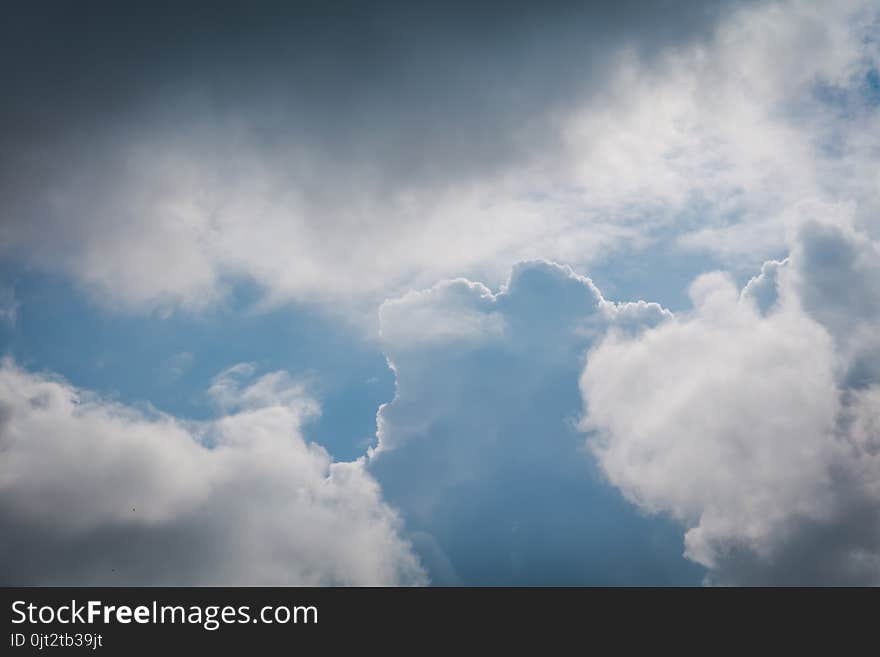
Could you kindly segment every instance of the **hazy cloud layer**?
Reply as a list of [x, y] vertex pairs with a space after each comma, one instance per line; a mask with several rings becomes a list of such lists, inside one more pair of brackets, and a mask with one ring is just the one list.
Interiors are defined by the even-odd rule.
[[15, 294], [15, 288], [11, 285], [0, 285], [0, 323], [5, 323], [8, 325], [14, 325], [16, 321], [18, 313], [18, 301]]
[[334, 463], [321, 447], [304, 441], [301, 424], [318, 411], [317, 404], [283, 373], [268, 374], [249, 383], [237, 382], [227, 371], [211, 389], [236, 409], [207, 424], [187, 424], [169, 416], [110, 403], [51, 376], [28, 373], [6, 360], [0, 369], [0, 528], [4, 537], [0, 578], [7, 585], [363, 585], [421, 584], [426, 580], [420, 565], [399, 533], [400, 521], [382, 501], [380, 488], [359, 463]]

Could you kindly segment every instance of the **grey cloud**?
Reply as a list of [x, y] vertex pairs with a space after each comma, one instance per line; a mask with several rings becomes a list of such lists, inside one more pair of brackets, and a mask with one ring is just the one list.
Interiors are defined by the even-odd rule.
[[767, 313], [775, 306], [779, 299], [778, 289], [780, 272], [788, 263], [788, 258], [778, 261], [774, 260], [765, 262], [762, 266], [759, 274], [748, 281], [742, 292], [742, 297], [752, 300], [763, 314]]
[[247, 108], [256, 139], [264, 137], [266, 147], [288, 139], [300, 146], [304, 138], [346, 160], [365, 156], [397, 179], [440, 164], [444, 176], [465, 175], [476, 163], [504, 161], [517, 149], [517, 133], [535, 119], [543, 121], [556, 105], [582, 93], [589, 80], [601, 77], [614, 49], [626, 45], [648, 58], [661, 48], [704, 36], [733, 3], [675, 1], [658, 3], [623, 2], [477, 3], [442, 2], [312, 3], [189, 3], [185, 6], [160, 3], [142, 8], [123, 8], [114, 3], [19, 7], [10, 17], [3, 35], [4, 77], [12, 92], [4, 108], [8, 138], [25, 141], [40, 135], [41, 130], [15, 130], [17, 120], [43, 130], [114, 130], [108, 122], [138, 108], [185, 104], [189, 92], [204, 93], [208, 115], [194, 116], [194, 125]]
[[324, 449], [303, 439], [301, 426], [317, 408], [295, 384], [284, 390], [278, 375], [258, 379], [237, 389], [242, 400], [235, 411], [208, 423], [191, 424], [163, 415], [150, 416], [100, 399], [52, 377], [29, 373], [7, 361], [0, 368], [0, 443], [3, 453], [0, 474], [0, 526], [4, 539], [0, 552], [0, 581], [8, 585], [366, 585], [422, 584], [427, 581], [407, 542], [400, 537], [400, 519], [383, 501], [379, 487], [359, 463], [334, 463]]
[[880, 335], [877, 328], [880, 323], [880, 245], [865, 234], [855, 231], [845, 224], [814, 221], [805, 225], [800, 232], [795, 252], [797, 266], [793, 274], [793, 282], [807, 312], [826, 327], [836, 339], [845, 371], [844, 382], [847, 387], [862, 387], [880, 383]]
[[[281, 297], [316, 298], [328, 291], [339, 297], [393, 286], [422, 272], [429, 277], [465, 271], [505, 249], [524, 249], [536, 228], [518, 237], [511, 211], [501, 208], [503, 218], [480, 218], [477, 230], [494, 234], [490, 245], [469, 237], [472, 216], [449, 221], [449, 206], [484, 208], [489, 199], [464, 199], [469, 188], [554, 148], [560, 114], [600, 91], [622, 49], [630, 49], [648, 69], [656, 53], [705, 37], [734, 2], [480, 3], [305, 3], [152, 5], [131, 11], [111, 2], [21, 6], [5, 21], [0, 56], [6, 98], [0, 119], [0, 192], [3, 202], [0, 248], [10, 257], [68, 274], [123, 308], [201, 307], [222, 297], [228, 278], [250, 277]], [[440, 244], [445, 262], [432, 270], [419, 242]]]
[[878, 494], [878, 454], [880, 450], [880, 385], [856, 391], [844, 391], [841, 399], [842, 405], [833, 438], [847, 449], [827, 466], [834, 497], [834, 512], [821, 520], [802, 519], [774, 548], [771, 556], [763, 558], [751, 549], [735, 546], [730, 548], [711, 575], [709, 582], [720, 584], [759, 585], [773, 584], [791, 586], [810, 584], [816, 585], [859, 586], [880, 584], [880, 498]]
[[874, 323], [880, 319], [880, 251], [875, 243], [865, 235], [845, 226], [814, 221], [802, 226], [796, 243], [795, 260], [797, 264], [798, 288], [805, 309], [842, 341], [846, 339], [848, 333], [863, 322]]

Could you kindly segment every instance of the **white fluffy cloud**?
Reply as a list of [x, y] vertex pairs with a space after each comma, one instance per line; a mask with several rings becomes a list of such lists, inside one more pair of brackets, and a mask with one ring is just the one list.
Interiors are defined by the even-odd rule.
[[740, 302], [734, 283], [721, 275], [706, 275], [693, 284], [694, 316], [673, 320], [635, 340], [612, 336], [591, 354], [582, 381], [591, 425], [603, 429], [595, 450], [607, 475], [632, 500], [652, 511], [665, 510], [692, 526], [686, 537], [687, 554], [710, 568], [716, 564], [716, 544], [740, 540], [748, 547], [765, 548], [777, 533], [786, 532], [785, 521], [802, 516], [818, 519], [829, 511], [820, 503], [830, 482], [826, 470], [837, 407], [834, 391], [832, 344], [824, 330], [801, 314], [786, 309], [764, 319], [750, 302]]
[[874, 275], [879, 262], [875, 245], [862, 234], [835, 225], [808, 223], [801, 230], [791, 257], [783, 263], [769, 263], [741, 294], [728, 276], [716, 273], [702, 276], [690, 288], [695, 308], [636, 337], [611, 334], [591, 352], [580, 382], [587, 413], [583, 427], [597, 432], [589, 441], [607, 477], [633, 502], [651, 513], [666, 512], [685, 525], [686, 556], [712, 569], [711, 581], [742, 583], [880, 583], [880, 515], [877, 405], [880, 383], [875, 337], [878, 331]]
[[7, 360], [0, 368], [0, 524], [3, 533], [2, 578], [7, 584], [202, 585], [235, 585], [418, 584], [426, 581], [423, 571], [400, 534], [397, 515], [383, 503], [380, 488], [359, 462], [337, 463], [322, 448], [303, 439], [302, 426], [318, 406], [282, 373], [269, 374], [245, 386], [231, 378], [244, 368], [218, 377], [212, 390], [236, 410], [208, 423], [189, 424], [155, 412], [146, 412], [104, 401], [51, 376], [28, 373]]

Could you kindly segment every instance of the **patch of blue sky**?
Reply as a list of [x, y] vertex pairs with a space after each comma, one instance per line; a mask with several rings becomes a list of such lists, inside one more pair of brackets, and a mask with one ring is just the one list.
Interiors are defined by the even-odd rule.
[[14, 288], [18, 306], [15, 322], [0, 322], [0, 352], [30, 370], [56, 372], [75, 385], [127, 404], [148, 404], [179, 417], [200, 420], [217, 415], [205, 393], [214, 375], [239, 362], [254, 363], [258, 374], [281, 369], [308, 380], [310, 390], [321, 403], [322, 415], [306, 428], [306, 437], [324, 446], [336, 459], [347, 460], [360, 456], [374, 439], [376, 408], [393, 397], [393, 376], [378, 346], [361, 337], [355, 328], [307, 307], [288, 306], [261, 312], [248, 312], [257, 293], [244, 284], [236, 287], [227, 304], [199, 315], [176, 312], [165, 318], [158, 315], [136, 316], [101, 309], [89, 297], [60, 277], [26, 272], [6, 266], [0, 270]]
[[[616, 302], [642, 300], [658, 303], [673, 312], [688, 310], [692, 304], [687, 292], [690, 285], [700, 274], [721, 269], [730, 272], [742, 287], [749, 279], [759, 273], [764, 257], [741, 258], [734, 262], [720, 258], [709, 249], [682, 244], [681, 237], [695, 231], [710, 229], [720, 230], [734, 226], [743, 220], [734, 198], [730, 204], [732, 209], [721, 212], [708, 201], [695, 192], [690, 201], [672, 221], [661, 225], [646, 234], [647, 243], [624, 244], [589, 266], [577, 267], [578, 272], [591, 278], [605, 298]], [[770, 254], [768, 259], [785, 257], [786, 251]]]
[[[854, 116], [860, 111], [876, 107], [880, 102], [880, 72], [874, 66], [867, 67], [855, 74], [844, 84], [831, 83], [825, 80], [815, 80], [812, 89], [814, 98], [827, 108], [834, 108], [840, 112], [839, 117], [843, 119]], [[810, 105], [799, 105], [805, 109]]]
[[702, 273], [719, 268], [717, 261], [705, 253], [683, 248], [669, 240], [649, 249], [634, 251], [626, 256], [602, 262], [581, 273], [590, 277], [606, 298], [613, 301], [629, 301], [638, 300], [653, 301], [674, 312], [690, 308], [691, 302], [687, 294], [688, 285]]
[[865, 75], [862, 87], [862, 93], [865, 100], [869, 105], [874, 106], [880, 105], [880, 71], [872, 67]]

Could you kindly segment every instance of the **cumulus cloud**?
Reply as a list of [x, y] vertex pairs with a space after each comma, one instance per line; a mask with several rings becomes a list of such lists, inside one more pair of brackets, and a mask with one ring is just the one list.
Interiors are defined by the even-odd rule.
[[682, 560], [675, 531], [666, 522], [644, 519], [598, 478], [575, 425], [580, 406], [576, 382], [586, 348], [611, 325], [630, 335], [669, 316], [658, 304], [615, 303], [605, 299], [591, 281], [565, 267], [544, 261], [520, 262], [498, 292], [466, 280], [443, 281], [427, 290], [386, 302], [380, 310], [382, 346], [396, 375], [395, 400], [381, 407], [378, 416], [378, 443], [369, 458], [369, 470], [381, 484], [388, 501], [401, 509], [415, 546], [436, 584], [624, 584], [698, 581], [694, 571]]
[[630, 500], [648, 512], [669, 514], [685, 526], [685, 555], [711, 570], [710, 582], [799, 584], [808, 583], [866, 584], [880, 582], [880, 549], [877, 442], [878, 355], [875, 282], [879, 259], [875, 244], [863, 234], [838, 224], [809, 222], [800, 231], [791, 257], [783, 262], [771, 262], [740, 292], [727, 274], [702, 275], [691, 287], [694, 309], [635, 337], [611, 333], [591, 352], [580, 382], [587, 414], [582, 428], [597, 432], [589, 442], [605, 474]]
[[246, 385], [223, 387], [222, 399], [229, 404], [236, 395], [235, 409], [208, 423], [187, 423], [170, 416], [111, 403], [49, 375], [26, 372], [7, 359], [0, 368], [0, 442], [4, 456], [0, 468], [0, 522], [4, 537], [0, 581], [20, 585], [233, 585], [420, 584], [426, 581], [422, 568], [399, 533], [401, 521], [383, 501], [378, 485], [359, 462], [334, 463], [324, 449], [303, 439], [302, 426], [317, 410], [317, 405], [281, 373], [268, 374]]
[[471, 341], [479, 342], [501, 337], [505, 329], [504, 316], [494, 310], [495, 296], [486, 286], [463, 279], [439, 282], [427, 290], [410, 292], [399, 298], [388, 300], [380, 306], [380, 336], [384, 343], [396, 349], [406, 349], [423, 347], [432, 343], [466, 342]]

